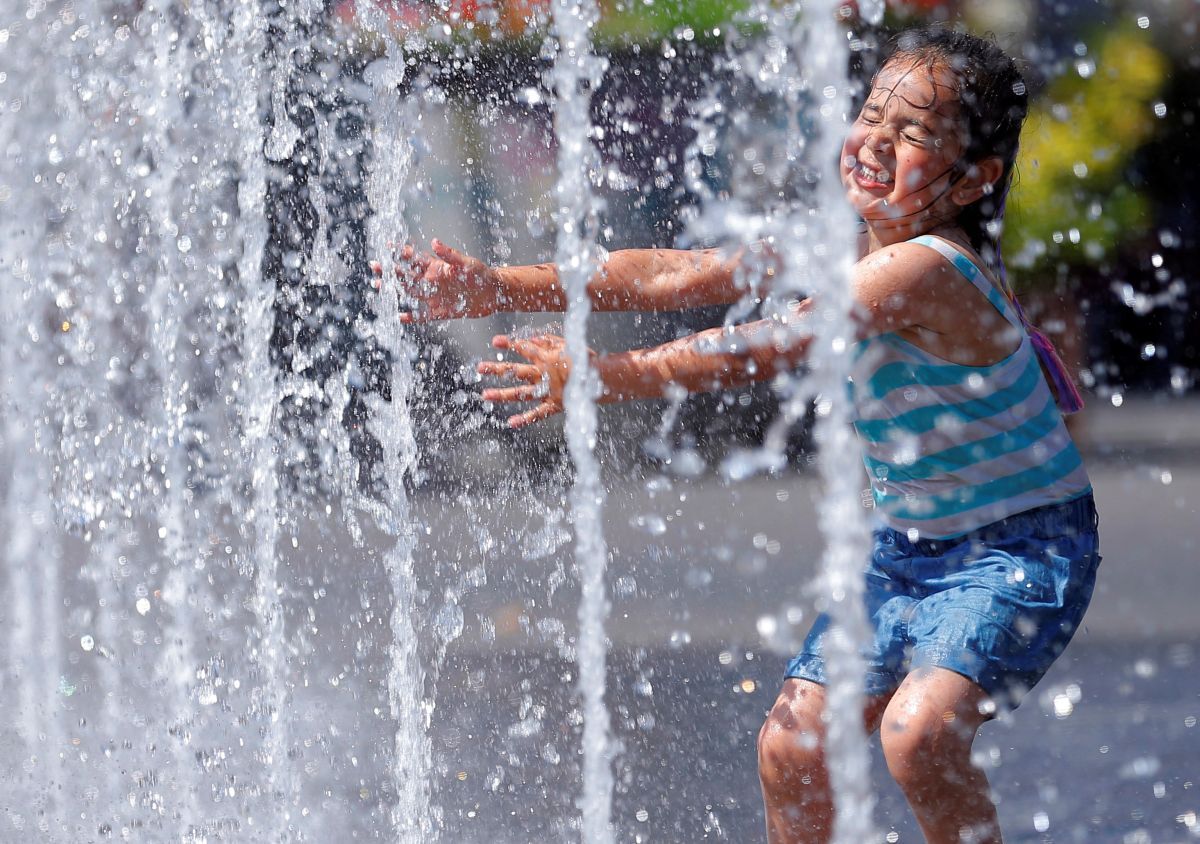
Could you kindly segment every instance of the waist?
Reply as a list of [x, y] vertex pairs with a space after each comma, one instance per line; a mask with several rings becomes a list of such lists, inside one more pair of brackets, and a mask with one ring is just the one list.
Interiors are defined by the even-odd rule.
[[909, 548], [921, 556], [938, 556], [963, 543], [977, 543], [991, 546], [1004, 539], [1019, 536], [1047, 539], [1064, 536], [1094, 533], [1098, 528], [1098, 517], [1091, 488], [1081, 494], [1064, 502], [1044, 505], [1020, 512], [952, 537], [933, 539], [910, 539], [908, 532], [885, 526], [879, 529], [880, 535], [889, 535], [896, 545]]

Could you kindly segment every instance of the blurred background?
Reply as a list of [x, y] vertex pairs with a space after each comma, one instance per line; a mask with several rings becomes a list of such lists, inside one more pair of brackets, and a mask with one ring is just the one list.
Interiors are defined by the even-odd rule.
[[[1187, 274], [1197, 259], [1196, 111], [1200, 100], [1200, 60], [1195, 52], [1198, 6], [1191, 0], [978, 0], [963, 2], [888, 2], [882, 26], [867, 26], [851, 2], [840, 11], [859, 80], [867, 80], [888, 32], [936, 20], [993, 35], [1021, 61], [1031, 92], [1031, 106], [1005, 231], [1004, 249], [1014, 284], [1031, 315], [1054, 337], [1096, 407], [1146, 399], [1169, 400], [1192, 395], [1199, 365], [1197, 285]], [[609, 68], [591, 106], [603, 170], [593, 178], [604, 201], [601, 230], [605, 248], [715, 245], [695, 222], [702, 199], [791, 191], [783, 164], [790, 130], [776, 97], [745, 79], [745, 44], [763, 24], [745, 2], [605, 2], [596, 35]], [[419, 78], [422, 136], [407, 215], [410, 239], [422, 245], [435, 235], [491, 263], [535, 263], [552, 257], [555, 152], [542, 44], [549, 11], [545, 2], [388, 3], [384, 8], [408, 42]], [[693, 398], [673, 410], [671, 436], [717, 456], [729, 447], [757, 442], [776, 407], [769, 387]], [[490, 334], [545, 323], [507, 314], [487, 321], [430, 327], [432, 411], [458, 393], [458, 407], [473, 406], [451, 375], [486, 353]], [[663, 315], [598, 315], [592, 322], [595, 345], [603, 349], [649, 345], [722, 321], [722, 310]], [[661, 430], [662, 406], [603, 409], [624, 445]], [[343, 3], [332, 12], [343, 25], [356, 26], [355, 4]], [[538, 435], [516, 452], [541, 461]], [[792, 455], [803, 452], [807, 427], [794, 431]], [[284, 189], [278, 200], [289, 208], [301, 200]], [[721, 109], [721, 101], [742, 103], [745, 110]], [[1087, 415], [1072, 424], [1086, 437]], [[703, 172], [687, 174], [689, 162], [698, 162]], [[710, 131], [696, 150], [698, 128]]]
[[[0, 726], [0, 781], [0, 840], [394, 840], [400, 798], [428, 784], [432, 841], [493, 844], [579, 840], [580, 711], [575, 669], [579, 595], [567, 499], [573, 475], [558, 420], [516, 433], [479, 397], [474, 368], [493, 333], [555, 327], [550, 316], [514, 314], [421, 327], [389, 345], [369, 264], [374, 185], [393, 159], [406, 165], [395, 235], [423, 245], [435, 235], [491, 263], [543, 262], [553, 256], [557, 208], [547, 5], [539, 0], [439, 2], [38, 1], [0, 17], [0, 175], [4, 540], [0, 706], [16, 714]], [[889, 31], [932, 20], [990, 33], [1022, 61], [1033, 98], [1003, 242], [1012, 280], [1031, 314], [1059, 343], [1089, 398], [1075, 426], [1097, 491], [1105, 562], [1085, 629], [1021, 708], [984, 728], [975, 760], [990, 772], [1008, 841], [1173, 844], [1200, 839], [1200, 632], [1197, 522], [1200, 517], [1198, 132], [1200, 3], [1195, 0], [978, 0], [885, 4], [882, 25], [868, 25], [853, 2], [836, 11], [858, 80], [867, 81]], [[609, 710], [618, 742], [613, 819], [621, 842], [757, 841], [761, 838], [753, 739], [813, 609], [821, 540], [809, 418], [790, 424], [786, 464], [751, 477], [744, 458], [779, 416], [780, 397], [766, 387], [601, 409], [597, 449], [607, 492]], [[591, 100], [604, 247], [735, 246], [740, 203], [768, 214], [807, 196], [817, 168], [803, 161], [809, 91], [784, 66], [810, 46], [794, 22], [806, 4], [627, 0], [605, 3], [594, 36], [608, 67]], [[593, 315], [590, 341], [600, 350], [650, 345], [754, 311]], [[880, 837], [891, 844], [921, 840], [886, 772], [876, 764]], [[398, 95], [374, 73], [391, 35], [406, 68]], [[394, 749], [401, 727], [423, 751], [429, 775], [416, 783]], [[266, 26], [259, 53], [245, 46], [250, 10]], [[413, 387], [392, 405], [399, 363], [412, 363]], [[263, 208], [239, 203], [260, 176]], [[411, 695], [411, 710], [394, 709], [394, 688]], [[417, 667], [410, 686], [396, 680], [397, 666]], [[397, 605], [413, 636], [396, 636]], [[238, 86], [250, 69], [262, 91]]]

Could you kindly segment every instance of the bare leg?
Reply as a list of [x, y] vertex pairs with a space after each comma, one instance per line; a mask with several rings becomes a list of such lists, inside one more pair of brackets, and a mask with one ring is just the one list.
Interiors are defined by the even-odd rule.
[[[788, 679], [759, 734], [758, 747], [760, 781], [762, 786], [769, 844], [823, 844], [829, 840], [832, 827], [833, 807], [824, 755], [825, 725], [824, 721], [825, 691], [820, 685], [804, 680]], [[865, 709], [864, 720], [868, 734], [877, 728], [889, 697], [870, 698]]]
[[985, 774], [971, 763], [970, 751], [977, 729], [988, 718], [980, 713], [980, 706], [988, 697], [981, 688], [967, 678], [945, 669], [929, 668], [915, 671], [906, 678], [886, 708], [881, 727], [881, 739], [889, 770], [907, 797], [928, 844], [1001, 844], [1001, 834]]

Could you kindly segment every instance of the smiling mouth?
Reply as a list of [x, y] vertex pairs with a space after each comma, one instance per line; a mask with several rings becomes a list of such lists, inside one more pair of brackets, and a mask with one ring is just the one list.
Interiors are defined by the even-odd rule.
[[893, 180], [892, 174], [885, 170], [877, 170], [866, 167], [863, 163], [858, 162], [853, 171], [856, 180], [864, 186], [874, 186], [878, 187], [887, 186], [891, 184]]

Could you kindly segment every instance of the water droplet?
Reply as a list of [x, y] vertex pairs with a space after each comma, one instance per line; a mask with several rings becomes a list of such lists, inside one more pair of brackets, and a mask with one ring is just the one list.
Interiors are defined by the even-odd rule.
[[1123, 766], [1118, 773], [1122, 779], [1144, 779], [1156, 775], [1161, 768], [1161, 762], [1156, 756], [1146, 756], [1136, 758]]
[[94, 639], [91, 635], [84, 634], [80, 639], [80, 647], [86, 652], [91, 652], [94, 648], [95, 644]]
[[676, 630], [671, 632], [669, 639], [669, 645], [676, 650], [691, 643], [691, 636], [689, 632], [682, 630]]
[[667, 524], [663, 518], [655, 514], [642, 514], [631, 519], [632, 526], [638, 527], [647, 533], [653, 536], [661, 536], [667, 531]]
[[756, 622], [756, 627], [757, 631], [762, 638], [767, 639], [775, 635], [778, 629], [778, 622], [776, 618], [768, 615], [760, 617]]
[[144, 616], [149, 612], [151, 605], [148, 599], [144, 598], [139, 598], [135, 604], [135, 609], [139, 614]]
[[1072, 713], [1074, 708], [1074, 704], [1066, 694], [1057, 694], [1053, 700], [1053, 707], [1054, 713], [1057, 718], [1062, 719], [1069, 717]]
[[878, 26], [883, 20], [885, 12], [885, 4], [884, 0], [859, 0], [858, 6], [860, 15], [865, 22], [872, 26]]

